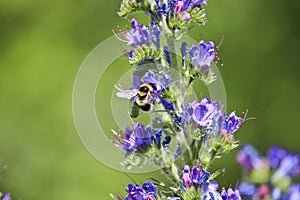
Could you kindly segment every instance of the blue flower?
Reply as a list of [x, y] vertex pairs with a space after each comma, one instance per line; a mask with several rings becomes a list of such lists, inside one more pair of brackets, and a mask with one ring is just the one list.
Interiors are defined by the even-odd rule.
[[155, 145], [159, 148], [161, 144], [162, 136], [163, 138], [162, 132], [163, 131], [159, 129], [155, 134], [155, 136], [154, 134], [151, 138]]
[[224, 187], [221, 192], [221, 194], [222, 200], [240, 200], [242, 199], [240, 193], [241, 192], [237, 189], [234, 190], [231, 188], [228, 189], [226, 193], [226, 191]]
[[127, 151], [131, 151], [135, 149], [140, 148], [145, 149], [151, 145], [152, 141], [151, 136], [152, 136], [150, 127], [145, 127], [139, 123], [135, 123], [137, 124], [133, 124], [133, 129], [131, 130], [128, 128], [125, 129], [125, 130], [124, 149]]
[[161, 102], [165, 110], [169, 110], [174, 111], [175, 109], [175, 108], [174, 104], [170, 101], [165, 99], [161, 99]]
[[10, 194], [8, 193], [4, 195], [2, 199], [3, 200], [11, 200], [12, 199]]
[[246, 182], [241, 182], [238, 186], [239, 191], [244, 195], [248, 197], [253, 197], [257, 192], [256, 186], [254, 184]]
[[237, 131], [241, 126], [244, 120], [241, 118], [237, 116], [236, 116], [235, 112], [233, 112], [227, 117], [229, 118], [225, 119], [223, 129], [226, 133], [231, 133], [231, 134]]
[[133, 48], [144, 44], [148, 45], [152, 42], [155, 46], [157, 48], [159, 48], [160, 44], [160, 40], [161, 32], [159, 27], [154, 21], [151, 25], [151, 29], [150, 29], [143, 24], [139, 25], [137, 20], [133, 19], [131, 21], [131, 30], [127, 32], [121, 32], [121, 38], [116, 35], [120, 40], [125, 42], [132, 46]]
[[174, 11], [177, 13], [180, 13], [185, 11], [191, 8], [196, 6], [200, 6], [202, 4], [207, 4], [207, 0], [181, 0], [176, 2], [176, 6]]
[[239, 164], [247, 170], [251, 170], [254, 168], [259, 168], [260, 165], [261, 167], [261, 156], [258, 152], [252, 145], [247, 144], [242, 146], [237, 156], [237, 161], [238, 159]]
[[162, 73], [162, 78], [161, 76], [160, 81], [164, 88], [169, 88], [171, 83], [171, 79], [167, 73]]
[[134, 46], [140, 45], [143, 44], [149, 44], [151, 41], [151, 37], [150, 32], [146, 26], [144, 24], [140, 25], [139, 25], [137, 20], [133, 19], [132, 18], [131, 25], [132, 30], [130, 31], [126, 34], [126, 38], [128, 39], [128, 43], [133, 45]]
[[135, 185], [129, 184], [127, 188], [127, 192], [128, 194], [125, 198], [124, 200], [154, 200], [157, 196], [157, 188], [154, 184], [150, 182], [145, 182], [141, 188], [138, 184]]
[[217, 190], [218, 190], [218, 183], [216, 181], [212, 181], [209, 183], [204, 183], [202, 187], [202, 200], [222, 200], [222, 198], [220, 194]]
[[202, 168], [198, 166], [194, 166], [192, 169], [192, 174], [191, 172], [192, 177], [193, 185], [196, 187], [205, 182], [210, 178], [210, 173], [206, 171]]
[[114, 131], [113, 130], [114, 135], [114, 139], [113, 143], [118, 147], [122, 149], [127, 152], [130, 152], [137, 151], [141, 153], [145, 153], [150, 147], [153, 143], [158, 149], [160, 149], [162, 145], [165, 149], [169, 145], [171, 141], [171, 137], [168, 135], [166, 135], [163, 140], [162, 130], [160, 129], [154, 129], [149, 126], [143, 126], [143, 125], [139, 123], [134, 123], [133, 126], [132, 130], [127, 127], [124, 132], [122, 130], [120, 134], [118, 134]]
[[300, 170], [299, 159], [299, 155], [296, 153], [289, 153], [284, 157], [280, 163], [279, 167], [276, 169], [273, 175], [272, 180], [275, 182], [283, 177], [289, 176], [288, 177], [292, 178], [298, 175], [299, 175]]
[[271, 146], [273, 147], [269, 148], [268, 153], [268, 160], [269, 158], [271, 168], [273, 169], [277, 168], [283, 159], [284, 159], [288, 152], [285, 149], [277, 147], [278, 146]]
[[171, 141], [171, 138], [168, 134], [168, 136], [166, 136], [162, 143], [163, 148], [164, 147], [168, 147], [168, 145], [169, 145]]
[[180, 18], [181, 18], [184, 20], [190, 20], [189, 13], [185, 11], [187, 11], [192, 8], [201, 6], [203, 4], [207, 4], [207, 0], [167, 0], [166, 2], [162, 3], [158, 0], [155, 0], [156, 5], [158, 14], [160, 15], [164, 15], [166, 18], [168, 23], [169, 19], [169, 17], [173, 15], [170, 14], [178, 14]]
[[283, 198], [283, 200], [299, 200], [300, 198], [300, 184], [294, 184], [296, 185], [292, 185], [288, 190], [287, 193]]
[[211, 102], [208, 98], [205, 98], [200, 101], [202, 102], [194, 102], [190, 104], [187, 104], [185, 110], [187, 119], [189, 119], [196, 125], [203, 128], [207, 127], [212, 121], [216, 114], [220, 113], [221, 112], [221, 108], [218, 102], [216, 101]]
[[151, 24], [152, 31], [151, 29], [151, 38], [154, 45], [158, 48], [160, 47], [160, 42], [161, 32], [159, 27], [157, 23], [153, 22]]
[[204, 42], [202, 39], [199, 44], [199, 46], [192, 46], [188, 51], [190, 58], [190, 62], [193, 66], [197, 68], [201, 71], [205, 71], [210, 65], [213, 60], [215, 59], [216, 55], [216, 53], [214, 47], [214, 43], [210, 41], [208, 42]]
[[148, 126], [146, 127], [139, 123], [135, 123], [137, 124], [133, 124], [133, 128], [131, 131], [131, 129], [127, 127], [123, 133], [122, 131], [120, 135], [119, 135], [114, 132], [115, 136], [116, 137], [114, 142], [116, 146], [117, 146], [123, 149], [128, 152], [131, 152], [137, 150], [144, 152], [145, 151], [151, 146], [152, 142], [153, 142], [157, 142], [158, 138], [156, 138], [156, 141], [153, 140], [153, 136], [157, 133], [159, 134], [160, 130], [154, 129], [153, 130]]
[[220, 136], [224, 138], [228, 142], [233, 142], [233, 133], [237, 131], [241, 126], [245, 119], [236, 116], [233, 111], [227, 118], [226, 116], [226, 112], [223, 112], [222, 109], [223, 106], [217, 101], [211, 101], [207, 98], [203, 98], [200, 102], [196, 102], [190, 103], [183, 105], [183, 117], [186, 121], [190, 123], [195, 127], [200, 129], [202, 133], [206, 135], [209, 133], [213, 133], [216, 138]]
[[182, 170], [182, 184], [183, 186], [188, 188], [192, 186], [197, 187], [206, 182], [210, 177], [210, 173], [206, 171], [200, 166], [193, 166], [192, 171], [190, 171], [190, 167], [187, 165], [185, 165]]
[[157, 7], [157, 11], [159, 15], [163, 15], [166, 16], [167, 20], [170, 14], [170, 4], [162, 3], [161, 4], [159, 0], [156, 0]]
[[[272, 199], [285, 200], [289, 200], [294, 198], [292, 196], [298, 197], [294, 199], [299, 199], [300, 192], [298, 186], [292, 185], [292, 178], [300, 174], [299, 170], [300, 168], [299, 155], [296, 153], [291, 153], [284, 149], [275, 146], [271, 147], [268, 151], [268, 156], [266, 157], [261, 156], [253, 146], [249, 145], [244, 145], [241, 149], [237, 156], [237, 158], [242, 167], [244, 167], [248, 173], [247, 182], [243, 182], [239, 184], [239, 188], [241, 193], [246, 196], [254, 198], [263, 199], [266, 197], [271, 197]], [[265, 179], [257, 179], [257, 177], [261, 177], [261, 175]], [[290, 189], [294, 186], [296, 186], [292, 189]]]
[[144, 183], [142, 187], [148, 195], [154, 195], [152, 196], [156, 197], [158, 193], [157, 188], [152, 182], [148, 182]]

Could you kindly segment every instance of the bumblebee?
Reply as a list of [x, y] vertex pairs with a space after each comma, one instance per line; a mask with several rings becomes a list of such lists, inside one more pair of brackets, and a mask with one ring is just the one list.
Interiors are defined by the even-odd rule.
[[155, 84], [145, 83], [141, 85], [137, 92], [134, 103], [135, 103], [137, 107], [141, 108], [142, 110], [146, 112], [151, 110], [152, 106], [154, 102], [154, 96], [156, 89]]
[[134, 102], [133, 103], [131, 113], [131, 117], [136, 118], [140, 113], [140, 109], [143, 111], [148, 112], [151, 110], [153, 105], [155, 101], [155, 96], [157, 88], [156, 88], [155, 84], [151, 83], [144, 83], [137, 89], [127, 90], [121, 89], [117, 87], [116, 87], [119, 91], [117, 94], [118, 97], [130, 99]]

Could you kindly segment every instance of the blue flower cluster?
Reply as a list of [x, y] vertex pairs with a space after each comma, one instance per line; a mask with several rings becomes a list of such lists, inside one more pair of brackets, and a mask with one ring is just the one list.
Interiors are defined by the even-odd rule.
[[222, 200], [239, 200], [243, 199], [241, 197], [240, 191], [238, 189], [232, 190], [234, 189], [230, 188], [226, 191], [225, 188], [222, 188], [221, 194]]
[[199, 7], [203, 4], [207, 4], [207, 0], [167, 0], [167, 1], [162, 3], [160, 0], [155, 0], [156, 5], [157, 7], [157, 11], [160, 15], [164, 15], [167, 19], [173, 14], [175, 13], [179, 15], [180, 18], [188, 21], [189, 19], [190, 21], [190, 15], [187, 11], [192, 8], [195, 7]]
[[242, 124], [245, 119], [240, 117], [236, 116], [235, 112], [233, 112], [227, 117], [225, 112], [222, 111], [222, 105], [217, 101], [211, 101], [207, 98], [203, 98], [200, 102], [196, 102], [190, 103], [184, 105], [184, 115], [188, 123], [191, 123], [194, 127], [202, 130], [202, 132], [207, 133], [213, 132], [215, 136], [223, 135], [228, 137], [232, 140], [232, 134], [240, 128]]
[[137, 184], [133, 185], [134, 184], [129, 184], [127, 188], [127, 191], [128, 195], [123, 199], [126, 200], [155, 200], [158, 194], [157, 187], [151, 182], [147, 182], [143, 184], [142, 187]]
[[214, 48], [214, 43], [210, 41], [208, 42], [204, 42], [202, 39], [199, 44], [199, 46], [196, 46], [194, 45], [189, 49], [186, 48], [187, 45], [184, 41], [182, 44], [181, 51], [183, 59], [184, 62], [187, 54], [190, 56], [190, 62], [192, 66], [197, 68], [201, 71], [205, 70], [203, 69], [209, 67], [211, 62], [216, 58], [216, 52]]
[[168, 135], [163, 138], [162, 130], [160, 129], [153, 129], [149, 126], [146, 126], [146, 127], [139, 123], [134, 123], [132, 129], [128, 128], [127, 127], [123, 133], [123, 131], [119, 134], [113, 131], [115, 135], [115, 137], [114, 144], [118, 147], [126, 151], [126, 152], [130, 152], [137, 151], [141, 153], [145, 153], [151, 146], [153, 144], [158, 148], [162, 147], [160, 146], [167, 147], [171, 140], [171, 137]]
[[188, 188], [192, 186], [197, 187], [201, 185], [203, 183], [207, 181], [210, 177], [211, 176], [209, 172], [207, 172], [200, 166], [194, 166], [191, 171], [190, 168], [187, 164], [183, 167], [182, 174], [182, 185], [186, 188]]
[[190, 166], [186, 165], [183, 167], [182, 174], [182, 187], [185, 191], [189, 192], [189, 190], [194, 190], [201, 189], [202, 196], [202, 200], [242, 200], [239, 190], [237, 189], [236, 188], [234, 192], [230, 187], [227, 191], [223, 188], [220, 194], [218, 191], [218, 184], [215, 180], [209, 181], [209, 180], [211, 176], [209, 172], [205, 171], [202, 167], [203, 166], [194, 166], [190, 172]]
[[[215, 80], [215, 78], [211, 68], [211, 64], [216, 58], [216, 52], [213, 41], [204, 42], [202, 39], [198, 46], [194, 45], [192, 47], [188, 48], [187, 47], [187, 43], [185, 42], [182, 43], [180, 48], [182, 57], [182, 68], [187, 71], [192, 79], [199, 78], [208, 83], [209, 83]], [[187, 65], [187, 56], [189, 56], [189, 64], [187, 68]]]
[[156, 23], [152, 22], [151, 25], [151, 29], [150, 29], [143, 24], [139, 25], [137, 20], [133, 19], [131, 21], [131, 30], [127, 32], [121, 32], [121, 38], [118, 38], [121, 40], [132, 46], [133, 48], [138, 46], [141, 45], [148, 45], [152, 42], [158, 49], [160, 45], [160, 38], [161, 34], [159, 26]]
[[269, 149], [266, 157], [260, 155], [256, 149], [248, 144], [243, 146], [237, 156], [237, 160], [244, 169], [248, 178], [247, 177], [247, 181], [242, 182], [239, 184], [239, 188], [242, 194], [250, 198], [260, 199], [264, 199], [271, 198], [275, 200], [293, 200], [300, 199], [300, 184], [292, 182], [295, 177], [300, 174], [300, 161], [299, 154], [295, 153], [290, 153], [285, 149], [274, 146]]

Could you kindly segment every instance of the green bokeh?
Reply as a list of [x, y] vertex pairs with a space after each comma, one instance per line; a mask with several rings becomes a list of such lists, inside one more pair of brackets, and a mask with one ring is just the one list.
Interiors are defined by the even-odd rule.
[[[112, 29], [118, 30], [117, 25], [123, 27], [129, 23], [116, 15], [120, 1], [104, 0], [74, 1], [0, 0], [0, 89], [1, 93], [0, 104], [1, 108], [0, 121], [0, 153], [9, 167], [1, 176], [0, 188], [2, 192], [11, 192], [15, 199], [34, 200], [67, 199], [109, 199], [108, 192], [123, 192], [123, 187], [131, 180], [123, 174], [102, 165], [87, 152], [77, 136], [72, 116], [72, 87], [80, 64], [91, 50], [100, 42], [112, 35]], [[237, 136], [241, 143], [252, 143], [264, 153], [270, 145], [277, 144], [294, 151], [300, 151], [299, 121], [300, 106], [299, 101], [300, 71], [299, 62], [300, 31], [299, 0], [283, 1], [275, 0], [253, 1], [229, 0], [210, 0], [207, 8], [209, 23], [204, 27], [199, 27], [190, 31], [189, 35], [197, 40], [203, 39], [218, 42], [224, 34], [225, 38], [219, 54], [224, 64], [220, 69], [226, 87], [228, 111], [236, 110], [238, 114], [248, 108], [249, 115], [258, 118], [244, 124]], [[235, 185], [240, 175], [240, 170], [235, 161], [236, 151], [215, 162], [214, 168], [227, 168], [226, 174], [218, 179], [221, 185]], [[97, 92], [97, 107], [99, 119], [103, 118], [107, 127], [115, 126], [110, 117], [104, 116], [110, 102], [102, 94], [109, 94], [113, 87], [114, 78], [105, 78], [100, 82], [99, 89], [105, 84], [107, 88]], [[129, 68], [126, 62], [120, 61], [108, 72], [107, 77], [112, 76], [122, 68]], [[137, 181], [154, 174], [132, 175]]]

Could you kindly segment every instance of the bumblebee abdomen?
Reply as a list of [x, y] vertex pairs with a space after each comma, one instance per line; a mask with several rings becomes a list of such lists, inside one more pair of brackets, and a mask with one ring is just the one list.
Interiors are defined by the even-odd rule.
[[151, 104], [148, 103], [144, 104], [140, 104], [140, 105], [136, 102], [134, 102], [136, 105], [137, 106], [142, 110], [146, 112], [150, 111], [151, 109]]

